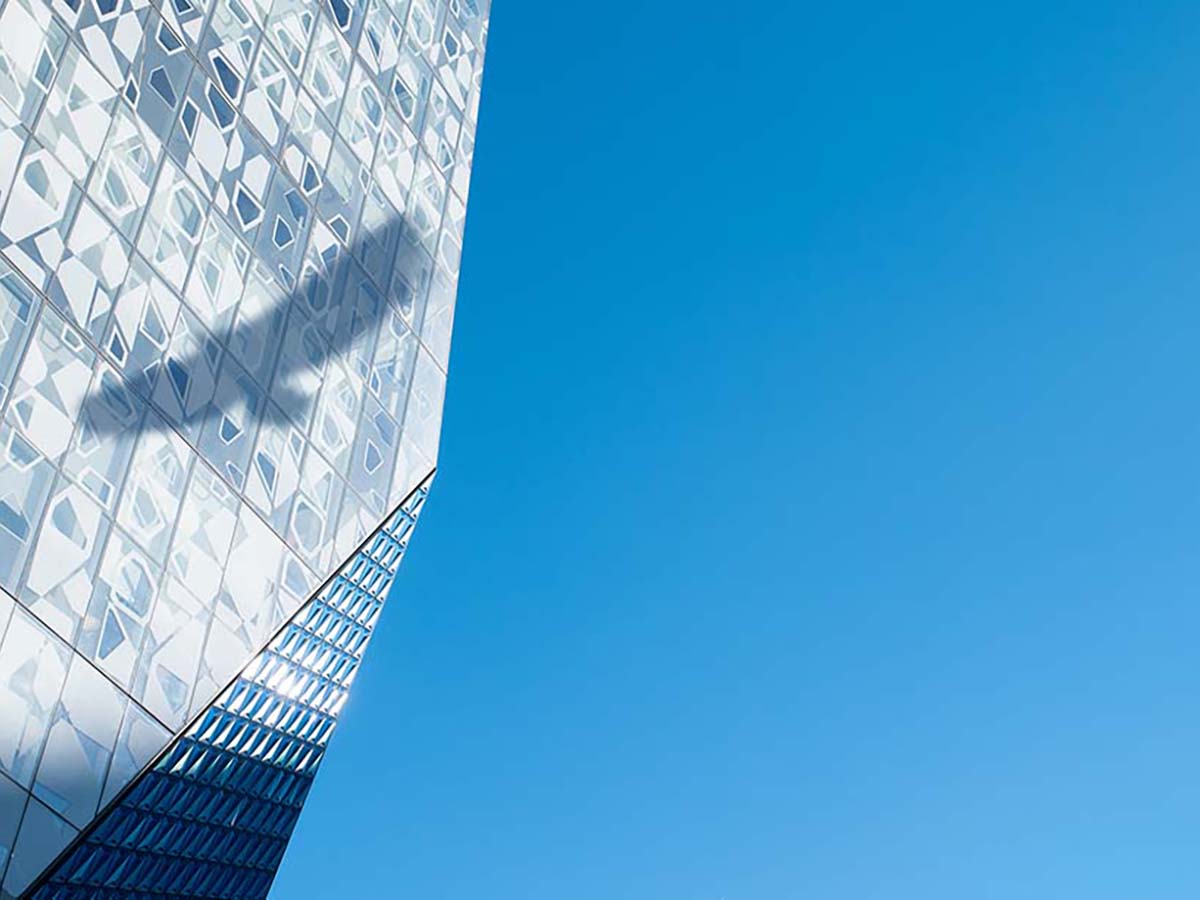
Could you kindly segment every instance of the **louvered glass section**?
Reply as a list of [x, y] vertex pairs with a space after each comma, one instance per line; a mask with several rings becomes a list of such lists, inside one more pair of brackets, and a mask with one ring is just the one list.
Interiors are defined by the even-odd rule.
[[247, 666], [208, 709], [72, 845], [29, 895], [36, 898], [198, 897], [249, 900], [266, 896], [334, 727], [428, 491], [428, 478]]

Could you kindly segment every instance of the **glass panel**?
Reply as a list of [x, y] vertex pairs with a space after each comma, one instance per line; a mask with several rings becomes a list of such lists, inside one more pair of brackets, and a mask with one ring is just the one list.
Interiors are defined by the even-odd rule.
[[108, 803], [165, 745], [172, 735], [159, 723], [135, 704], [130, 703], [115, 747], [101, 802], [102, 806]]
[[47, 864], [51, 862], [66, 846], [77, 831], [41, 803], [31, 798], [28, 802], [4, 881], [4, 889], [14, 894], [22, 892]]
[[118, 729], [127, 700], [126, 696], [81, 657], [75, 656], [49, 732], [33, 788], [35, 796], [61, 816], [78, 827], [86, 825], [95, 813]]
[[0, 259], [0, 408], [2, 408], [11, 391], [12, 383], [32, 330], [34, 316], [40, 304], [35, 295], [17, 275]]
[[172, 531], [183, 499], [185, 486], [193, 455], [184, 441], [151, 413], [147, 421], [158, 427], [145, 426], [133, 456], [128, 479], [116, 520], [156, 562], [163, 564]]
[[28, 795], [7, 777], [0, 775], [0, 881], [2, 881], [15, 841], [16, 836]]
[[65, 322], [56, 311], [46, 308], [43, 312], [12, 389], [12, 395], [5, 419], [44, 455], [56, 460], [66, 451], [87, 395], [97, 354], [85, 342], [79, 332]]
[[86, 612], [96, 577], [102, 550], [112, 524], [99, 506], [86, 492], [61, 477], [51, 497], [20, 596], [25, 605], [69, 643], [74, 643]]
[[106, 547], [77, 648], [91, 659], [122, 687], [128, 688], [135, 673], [135, 667], [162, 579], [162, 569], [122, 532], [114, 529]]
[[19, 606], [14, 611], [0, 648], [0, 720], [5, 724], [0, 730], [0, 771], [25, 787], [31, 783], [40, 752], [51, 723], [51, 718], [65, 682], [70, 651], [42, 625]]

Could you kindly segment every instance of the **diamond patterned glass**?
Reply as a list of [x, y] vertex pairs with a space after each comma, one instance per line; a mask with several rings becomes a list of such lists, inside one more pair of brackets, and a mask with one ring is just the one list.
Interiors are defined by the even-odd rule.
[[[421, 498], [436, 464], [489, 12], [487, 0], [0, 0], [0, 900], [21, 895], [77, 835], [84, 847], [132, 779], [210, 715], [241, 715], [220, 706], [248, 665], [299, 611], [319, 608], [313, 594], [419, 485]], [[266, 885], [291, 825], [253, 867], [263, 877], [224, 885]]]
[[[351, 557], [311, 601], [299, 610], [207, 709], [69, 849], [30, 894], [48, 900], [143, 896], [249, 899], [266, 896], [382, 608], [428, 490], [428, 482], [419, 487]], [[94, 710], [86, 716], [82, 705], [62, 728], [61, 770], [72, 774], [83, 769], [68, 756], [84, 747], [107, 747], [106, 741], [93, 742], [87, 728], [103, 728], [112, 718]], [[100, 790], [100, 779], [77, 775], [50, 797], [61, 806], [92, 807]], [[67, 681], [72, 700], [115, 703], [118, 691]], [[92, 765], [102, 760], [100, 751], [93, 750]]]

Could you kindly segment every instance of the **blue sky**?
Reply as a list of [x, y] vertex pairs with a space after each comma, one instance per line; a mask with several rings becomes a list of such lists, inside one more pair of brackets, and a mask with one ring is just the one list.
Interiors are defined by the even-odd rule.
[[493, 15], [439, 477], [390, 605], [278, 879], [275, 896], [419, 897], [425, 900], [643, 900], [1189, 898], [1200, 893], [1197, 671], [1200, 418], [1195, 414], [1200, 305], [1200, 13], [1193, 4], [1013, 3], [972, 10], [957, 4], [498, 3]]

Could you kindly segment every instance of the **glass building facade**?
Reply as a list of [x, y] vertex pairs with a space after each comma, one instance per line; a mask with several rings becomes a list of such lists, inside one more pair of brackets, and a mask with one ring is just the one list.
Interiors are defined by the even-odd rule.
[[489, 0], [0, 0], [0, 897], [265, 897], [435, 471], [487, 28]]

